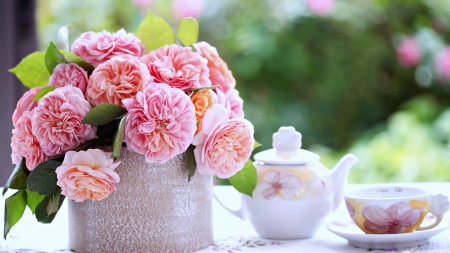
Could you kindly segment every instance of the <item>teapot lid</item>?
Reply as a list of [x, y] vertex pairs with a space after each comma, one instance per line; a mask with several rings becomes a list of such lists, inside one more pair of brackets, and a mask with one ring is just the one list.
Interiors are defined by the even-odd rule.
[[274, 133], [272, 138], [273, 140], [272, 145], [273, 149], [266, 150], [258, 153], [254, 155], [255, 162], [256, 161], [262, 162], [266, 164], [283, 165], [292, 165], [303, 164], [320, 160], [320, 156], [312, 152], [302, 149], [300, 149], [302, 136], [301, 133], [297, 132], [294, 127], [290, 126], [287, 127], [283, 126], [279, 128], [278, 132]]

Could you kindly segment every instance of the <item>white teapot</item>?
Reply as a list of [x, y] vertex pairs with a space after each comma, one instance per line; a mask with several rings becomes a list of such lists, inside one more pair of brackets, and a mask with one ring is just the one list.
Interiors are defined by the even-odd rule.
[[250, 222], [261, 238], [284, 240], [282, 239], [295, 239], [308, 238], [314, 236], [320, 226], [328, 215], [339, 206], [343, 198], [344, 189], [350, 167], [358, 161], [357, 157], [351, 154], [345, 155], [331, 171], [319, 162], [319, 155], [300, 148], [302, 135], [293, 127], [280, 127], [279, 131], [273, 135], [273, 149], [260, 152], [254, 156], [254, 163], [258, 176], [258, 182], [253, 194], [253, 198], [241, 193], [242, 206], [240, 210], [234, 211], [227, 208], [216, 198], [221, 205], [237, 217]]

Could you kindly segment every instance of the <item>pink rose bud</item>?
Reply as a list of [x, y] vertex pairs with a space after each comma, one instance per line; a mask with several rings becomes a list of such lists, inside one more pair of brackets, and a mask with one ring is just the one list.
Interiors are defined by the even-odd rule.
[[80, 89], [84, 95], [88, 81], [87, 73], [85, 70], [75, 63], [71, 63], [69, 64], [59, 64], [54, 68], [53, 73], [50, 77], [49, 86], [62, 87], [69, 85], [73, 85], [72, 86]]
[[24, 95], [18, 100], [17, 105], [12, 117], [13, 124], [15, 127], [16, 123], [25, 111], [30, 111], [37, 106], [38, 102], [33, 100], [33, 99], [40, 90], [43, 87], [35, 87], [37, 88], [32, 88], [28, 91], [24, 93]]
[[105, 198], [112, 192], [116, 190], [116, 183], [119, 183], [120, 179], [118, 174], [114, 170], [119, 166], [120, 162], [114, 162], [110, 153], [97, 149], [89, 149], [86, 151], [81, 151], [77, 152], [73, 151], [68, 151], [65, 155], [63, 163], [56, 169], [57, 179], [57, 185], [61, 187], [63, 195], [77, 202], [81, 202], [87, 199], [96, 200], [100, 200]]
[[434, 67], [437, 77], [441, 79], [450, 80], [450, 47], [448, 46], [436, 54], [434, 58]]
[[408, 36], [403, 39], [399, 45], [397, 49], [397, 58], [400, 64], [406, 67], [412, 67], [418, 65], [421, 59], [421, 50], [420, 45], [414, 37]]
[[307, 5], [310, 10], [315, 14], [319, 16], [325, 16], [329, 14], [333, 9], [335, 4], [335, 0], [307, 0]]
[[151, 52], [140, 59], [147, 65], [151, 75], [155, 78], [154, 82], [159, 83], [166, 83], [172, 87], [180, 89], [183, 91], [188, 91], [194, 88], [211, 86], [211, 82], [209, 78], [209, 70], [207, 66], [207, 60], [196, 53], [189, 47], [184, 47], [175, 44], [171, 45], [167, 45]]

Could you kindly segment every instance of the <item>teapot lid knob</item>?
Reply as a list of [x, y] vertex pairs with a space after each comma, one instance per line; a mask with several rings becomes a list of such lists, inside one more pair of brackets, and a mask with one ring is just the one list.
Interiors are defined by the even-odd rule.
[[267, 164], [278, 165], [298, 165], [316, 161], [320, 159], [319, 155], [309, 151], [301, 149], [302, 141], [302, 137], [301, 133], [297, 132], [294, 127], [290, 126], [287, 127], [283, 126], [279, 128], [278, 132], [274, 133], [272, 137], [273, 142], [272, 143], [273, 149], [266, 150], [258, 153], [254, 155], [254, 159], [259, 162]]
[[294, 127], [290, 126], [287, 127], [283, 126], [279, 128], [278, 132], [274, 133], [272, 137], [273, 142], [272, 143], [273, 148], [275, 149], [278, 156], [283, 159], [288, 159], [297, 154], [298, 149], [300, 149], [302, 144], [301, 142], [302, 138], [301, 133], [297, 132]]

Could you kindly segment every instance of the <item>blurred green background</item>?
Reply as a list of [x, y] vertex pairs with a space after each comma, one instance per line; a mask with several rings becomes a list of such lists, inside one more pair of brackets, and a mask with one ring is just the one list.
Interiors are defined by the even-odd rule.
[[[133, 33], [149, 8], [176, 28], [180, 17], [191, 15], [200, 21], [200, 40], [215, 46], [234, 74], [240, 94], [244, 101], [245, 117], [255, 125], [255, 138], [264, 145], [255, 151], [271, 149], [271, 136], [281, 126], [293, 126], [303, 134], [303, 148], [317, 152], [326, 166], [332, 167], [344, 153], [352, 152], [361, 159], [350, 173], [349, 183], [383, 182], [450, 181], [450, 82], [444, 78], [436, 78], [432, 58], [450, 42], [450, 2], [443, 0], [280, 0], [107, 0], [100, 1], [84, 0], [71, 1], [53, 0], [38, 0], [38, 28], [40, 48], [45, 49], [50, 40], [55, 40], [59, 27], [72, 23], [70, 35], [72, 41], [84, 31], [116, 31], [121, 28]], [[412, 36], [420, 46], [420, 61], [407, 68], [397, 60], [397, 49], [405, 36]], [[329, 10], [320, 12], [311, 5], [312, 1], [328, 3]]]

